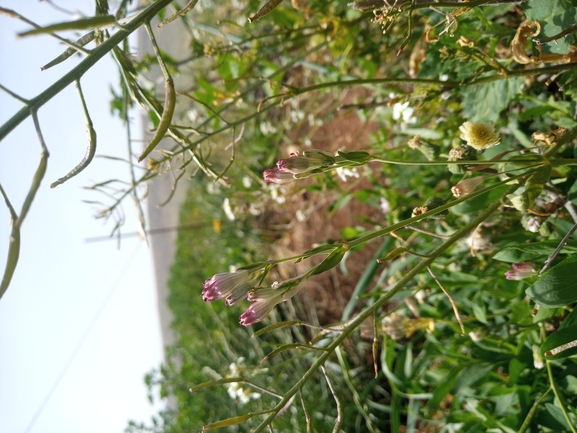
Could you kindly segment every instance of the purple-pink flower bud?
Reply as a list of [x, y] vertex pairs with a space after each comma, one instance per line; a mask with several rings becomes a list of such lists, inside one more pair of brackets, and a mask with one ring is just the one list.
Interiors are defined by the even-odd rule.
[[[251, 288], [248, 284], [245, 290], [244, 285], [250, 280], [251, 275], [248, 271], [244, 270], [233, 273], [219, 273], [204, 282], [204, 288], [201, 294], [205, 302], [211, 302], [220, 299], [229, 297], [234, 295], [234, 303], [238, 300], [243, 299]], [[237, 290], [242, 287], [245, 295], [239, 298], [241, 291]]]
[[276, 304], [272, 302], [254, 302], [240, 317], [240, 324], [244, 326], [248, 326], [261, 321], [270, 313]]
[[268, 169], [263, 171], [263, 176], [265, 181], [270, 183], [283, 184], [291, 182], [295, 180], [292, 173], [282, 171], [278, 169]]
[[520, 280], [531, 277], [536, 275], [536, 270], [533, 264], [525, 262], [519, 262], [521, 263], [516, 263], [512, 265], [512, 269], [506, 272], [505, 276], [507, 280]]

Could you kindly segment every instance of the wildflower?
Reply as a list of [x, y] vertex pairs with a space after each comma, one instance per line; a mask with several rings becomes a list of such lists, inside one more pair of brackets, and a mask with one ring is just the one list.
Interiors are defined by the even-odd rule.
[[490, 123], [482, 123], [466, 122], [459, 128], [461, 132], [460, 137], [467, 142], [468, 145], [478, 150], [481, 150], [492, 147], [499, 144], [500, 140], [499, 133], [495, 131], [494, 125]]
[[483, 334], [482, 330], [478, 329], [473, 331], [472, 331], [468, 334], [472, 341], [474, 342], [478, 342], [482, 340], [483, 338]]
[[488, 237], [486, 237], [481, 226], [478, 226], [465, 241], [470, 250], [472, 256], [475, 256], [476, 251], [477, 252], [489, 250], [494, 247], [493, 245]]
[[450, 189], [454, 197], [458, 198], [469, 194], [475, 190], [479, 184], [483, 182], [483, 177], [476, 177], [474, 178], [470, 178], [462, 180], [455, 185], [455, 186]]
[[519, 262], [521, 263], [516, 263], [512, 265], [512, 269], [508, 270], [505, 275], [507, 280], [520, 280], [534, 276], [536, 274], [536, 270], [533, 264], [525, 262]]
[[295, 153], [291, 154], [291, 158], [279, 160], [276, 165], [279, 171], [295, 174], [299, 174], [308, 172], [323, 167], [326, 163], [330, 164], [334, 163], [334, 158], [325, 152], [314, 150], [304, 151], [302, 157]]
[[545, 363], [542, 357], [540, 352], [540, 348], [538, 345], [534, 344], [533, 346], [532, 344], [532, 351], [534, 363], [534, 367], [537, 369], [541, 369], [545, 367]]
[[349, 177], [359, 178], [360, 176], [356, 168], [338, 167], [336, 170], [337, 175], [340, 177], [343, 182], [346, 182]]
[[234, 221], [235, 220], [235, 216], [233, 212], [231, 207], [229, 198], [225, 198], [222, 206], [225, 213], [225, 214], [230, 221]]
[[292, 173], [282, 171], [278, 169], [268, 169], [263, 171], [263, 175], [265, 182], [267, 182], [279, 184], [283, 184], [291, 182], [295, 180]]
[[538, 217], [533, 215], [525, 214], [524, 214], [521, 219], [521, 223], [524, 228], [530, 232], [535, 233], [539, 232], [540, 228], [541, 228], [542, 224], [541, 218]]
[[408, 325], [409, 319], [396, 313], [392, 313], [384, 318], [382, 322], [382, 330], [389, 336], [394, 340], [398, 340], [402, 338], [407, 334], [408, 330]]
[[[227, 385], [227, 390], [229, 397], [233, 400], [238, 400], [242, 404], [246, 404], [252, 399], [259, 399], [262, 395], [259, 393], [253, 393], [248, 389], [244, 390], [239, 382], [232, 382]], [[229, 378], [235, 378], [240, 376], [241, 370], [245, 369], [243, 365], [244, 361], [244, 357], [240, 357], [236, 363], [231, 363], [229, 367], [230, 373], [226, 376]]]
[[383, 214], [386, 215], [388, 214], [390, 210], [390, 206], [389, 202], [386, 198], [382, 197], [380, 199], [380, 207]]
[[204, 288], [201, 294], [205, 302], [211, 302], [218, 299], [227, 298], [227, 305], [231, 305], [247, 296], [248, 293], [256, 282], [257, 278], [253, 278], [253, 274], [245, 270], [235, 272], [221, 273], [215, 275], [203, 283]]
[[299, 278], [287, 281], [280, 285], [254, 291], [251, 291], [248, 295], [248, 300], [254, 303], [240, 316], [240, 325], [247, 326], [259, 322], [267, 316], [277, 304], [284, 302], [290, 299], [303, 288], [306, 278]]
[[404, 337], [408, 338], [417, 331], [427, 329], [430, 331], [434, 330], [434, 321], [430, 318], [417, 318], [413, 319], [400, 315], [396, 313], [392, 313], [384, 318], [382, 322], [382, 330], [394, 340], [398, 340]]
[[448, 160], [451, 161], [456, 161], [465, 159], [467, 151], [465, 147], [459, 146], [460, 147], [455, 147], [450, 150], [449, 152], [449, 156]]
[[420, 215], [429, 211], [429, 209], [427, 206], [423, 206], [421, 207], [416, 207], [413, 209], [411, 217], [414, 217]]
[[409, 100], [403, 103], [397, 102], [393, 106], [393, 120], [402, 120], [402, 126], [409, 124], [413, 124], [417, 122], [417, 118], [413, 116], [415, 109], [409, 106]]

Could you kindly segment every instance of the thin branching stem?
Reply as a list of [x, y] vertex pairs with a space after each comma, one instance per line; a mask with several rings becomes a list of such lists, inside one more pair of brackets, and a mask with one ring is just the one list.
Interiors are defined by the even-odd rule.
[[[276, 415], [298, 391], [316, 372], [351, 333], [372, 314], [375, 309], [381, 308], [396, 294], [401, 290], [417, 275], [428, 266], [429, 266], [451, 246], [477, 227], [481, 223], [491, 216], [501, 205], [498, 199], [484, 211], [474, 218], [466, 225], [455, 233], [445, 242], [438, 247], [430, 254], [430, 258], [422, 260], [393, 286], [390, 291], [383, 295], [372, 305], [364, 309], [353, 319], [349, 322], [345, 328], [327, 347], [327, 351], [318, 357], [306, 373], [290, 390], [286, 392], [281, 401], [275, 406], [273, 410], [254, 431], [256, 433], [262, 432], [264, 428], [272, 422]], [[503, 196], [512, 193], [517, 189], [516, 184], [504, 192]]]
[[69, 85], [78, 79], [104, 56], [136, 30], [144, 23], [150, 21], [159, 12], [172, 2], [172, 0], [158, 0], [149, 6], [120, 28], [109, 38], [91, 51], [89, 55], [79, 64], [40, 94], [29, 100], [29, 105], [23, 108], [0, 127], [0, 142], [2, 140], [35, 111], [40, 108]]

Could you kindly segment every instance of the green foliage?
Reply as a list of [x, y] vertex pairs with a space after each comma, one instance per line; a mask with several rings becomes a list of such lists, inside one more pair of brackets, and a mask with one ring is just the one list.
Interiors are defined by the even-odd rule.
[[[577, 431], [576, 288], [577, 245], [571, 237], [577, 223], [575, 155], [577, 74], [573, 49], [577, 16], [575, 0], [515, 2], [462, 2], [450, 6], [434, 1], [405, 1], [397, 8], [386, 2], [300, 1], [234, 2], [214, 8], [200, 3], [176, 16], [163, 9], [169, 2], [159, 0], [112, 35], [98, 33], [103, 41], [87, 55], [89, 61], [54, 88], [51, 95], [82, 75], [96, 57], [111, 51], [121, 70], [121, 92], [114, 92], [110, 110], [128, 122], [128, 109], [136, 102], [144, 107], [157, 131], [145, 150], [151, 155], [139, 179], [132, 170], [136, 152], [129, 151], [131, 180], [114, 191], [115, 202], [101, 214], [108, 218], [128, 195], [139, 201], [139, 186], [168, 171], [189, 191], [181, 216], [181, 230], [170, 281], [170, 305], [179, 342], [170, 349], [166, 364], [147, 376], [146, 384], [177, 403], [148, 426], [132, 422], [127, 430], [184, 432], [223, 427], [231, 431], [343, 431], [350, 432], [427, 431], [516, 432]], [[155, 55], [135, 61], [119, 43], [154, 16], [178, 18], [191, 41], [181, 61], [156, 49]], [[315, 228], [318, 243], [291, 257], [270, 257], [295, 240], [284, 230], [321, 209], [333, 216], [350, 209], [356, 215], [339, 230], [344, 240], [329, 239], [322, 224]], [[213, 275], [240, 271], [241, 279], [251, 272], [246, 301], [203, 303], [202, 284]], [[331, 305], [338, 324], [315, 321], [315, 301], [296, 294], [307, 289]], [[144, 73], [159, 64], [167, 91], [164, 100], [158, 100]], [[525, 41], [518, 32], [524, 20], [536, 20], [542, 30]], [[339, 273], [352, 276], [351, 291], [340, 290]], [[252, 328], [238, 326], [238, 317], [250, 305], [243, 316], [260, 334], [252, 339]], [[213, 299], [230, 288], [221, 283], [209, 285]], [[83, 19], [82, 26], [99, 27], [100, 17]], [[114, 181], [104, 181], [93, 188], [108, 193]], [[552, 52], [566, 57], [549, 56], [544, 64], [530, 63]], [[17, 125], [10, 122], [0, 130], [0, 139]], [[2, 190], [16, 227], [19, 220]], [[11, 276], [16, 263], [12, 259], [5, 275]], [[24, 205], [27, 213], [35, 191]], [[542, 266], [552, 267], [540, 276]]]

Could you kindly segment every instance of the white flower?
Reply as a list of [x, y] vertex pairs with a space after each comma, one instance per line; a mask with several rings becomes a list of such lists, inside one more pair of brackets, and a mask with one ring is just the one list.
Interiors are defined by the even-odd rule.
[[346, 182], [349, 177], [359, 178], [361, 176], [360, 175], [355, 167], [351, 168], [341, 167], [337, 167], [336, 171], [338, 176], [340, 177], [343, 182]]
[[407, 124], [412, 124], [416, 123], [417, 119], [413, 116], [414, 112], [414, 108], [409, 106], [409, 101], [402, 103], [397, 102], [393, 106], [393, 114], [392, 116], [394, 120], [401, 120], [403, 126]]
[[230, 202], [228, 198], [225, 198], [223, 205], [223, 209], [227, 218], [231, 221], [233, 221], [235, 220], [235, 216], [230, 205]]
[[388, 201], [386, 198], [382, 197], [380, 199], [380, 205], [382, 213], [386, 215], [387, 214], [388, 214], [390, 210], [390, 206]]
[[495, 131], [494, 125], [490, 123], [476, 123], [467, 121], [459, 128], [461, 132], [460, 137], [467, 142], [468, 145], [478, 150], [481, 150], [492, 147], [500, 143], [500, 138], [499, 133]]
[[248, 189], [249, 188], [252, 186], [252, 179], [248, 176], [244, 176], [242, 179], [243, 186]]

